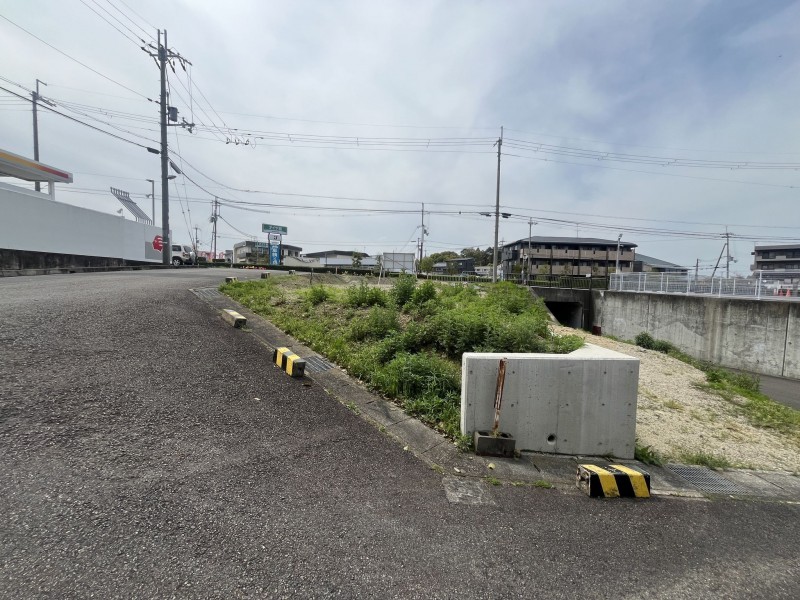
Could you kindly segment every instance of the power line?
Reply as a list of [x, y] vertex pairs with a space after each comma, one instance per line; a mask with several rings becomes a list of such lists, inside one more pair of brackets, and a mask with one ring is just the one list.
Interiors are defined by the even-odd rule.
[[[120, 29], [86, 2], [85, 0], [80, 0], [80, 2], [129, 41], [133, 43], [135, 46], [139, 47], [139, 41], [146, 43], [141, 39], [137, 40], [136, 34], [125, 25], [121, 24], [136, 37], [132, 37]], [[95, 2], [94, 1], [95, 6], [108, 14], [118, 22], [122, 23], [112, 15], [105, 9]]]
[[588, 167], [645, 174], [659, 175], [680, 178], [711, 181], [768, 187], [788, 189], [798, 189], [800, 186], [751, 181], [726, 179], [703, 176], [664, 172], [658, 172], [636, 169], [631, 169], [591, 163], [584, 163], [547, 158], [528, 156], [504, 152], [503, 155], [519, 158], [554, 163]]
[[539, 153], [560, 155], [581, 158], [587, 158], [600, 161], [636, 163], [672, 167], [729, 169], [734, 170], [761, 170], [765, 169], [784, 170], [800, 170], [800, 163], [779, 162], [711, 160], [705, 159], [694, 159], [675, 156], [660, 156], [600, 151], [583, 148], [556, 145], [522, 139], [508, 138], [503, 142], [508, 146], [516, 149]]
[[157, 29], [155, 26], [150, 23], [140, 15], [123, 0], [119, 0], [121, 4], [125, 6], [129, 10], [136, 16], [148, 25], [154, 30]]
[[56, 47], [9, 19], [5, 16], [0, 14], [0, 17], [9, 23], [66, 57], [96, 74], [113, 83], [149, 101], [153, 101], [150, 98], [100, 72]]
[[[40, 105], [44, 109], [89, 128], [130, 144], [143, 148], [151, 152], [153, 149], [133, 141], [117, 135], [92, 125], [58, 111], [44, 104]], [[13, 95], [22, 98], [26, 98], [18, 94], [1, 86], [0, 85], [0, 90], [2, 90]]]
[[[110, 0], [106, 0], [107, 3], [129, 21], [140, 30], [147, 36], [152, 40], [155, 41], [155, 37], [145, 29], [139, 25], [136, 21], [130, 18], [124, 11], [119, 8]], [[129, 6], [128, 9], [133, 12]], [[136, 34], [138, 38], [138, 34]]]

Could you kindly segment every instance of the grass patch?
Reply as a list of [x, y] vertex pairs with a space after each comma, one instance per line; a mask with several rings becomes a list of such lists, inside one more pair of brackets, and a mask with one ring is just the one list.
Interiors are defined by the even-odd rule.
[[549, 482], [545, 480], [538, 480], [534, 482], [533, 481], [533, 486], [537, 488], [547, 489], [551, 489], [555, 486]]
[[474, 351], [567, 353], [583, 345], [580, 336], [557, 336], [550, 330], [548, 317], [542, 301], [531, 296], [527, 290], [510, 283], [457, 286], [438, 284], [428, 281], [418, 284], [413, 276], [398, 276], [388, 292], [370, 285], [363, 279], [356, 285], [342, 286], [318, 285], [310, 286], [307, 278], [288, 276], [263, 280], [236, 282], [220, 286], [221, 291], [334, 362], [375, 390], [395, 400], [408, 412], [452, 439], [459, 450], [471, 449], [473, 439], [460, 435], [461, 356], [463, 352]]
[[661, 466], [664, 462], [664, 458], [661, 453], [649, 446], [641, 445], [637, 438], [635, 445], [635, 453], [634, 458], [643, 463], [656, 466]]
[[663, 405], [667, 408], [680, 411], [684, 410], [684, 406], [680, 403], [676, 401], [672, 400], [666, 400], [668, 401], [664, 401]]
[[502, 483], [499, 479], [492, 476], [487, 476], [485, 479], [489, 484], [494, 486], [498, 486], [502, 485]]
[[679, 455], [679, 460], [685, 464], [705, 466], [712, 469], [720, 469], [729, 468], [733, 465], [727, 458], [700, 451], [697, 452], [685, 452]]

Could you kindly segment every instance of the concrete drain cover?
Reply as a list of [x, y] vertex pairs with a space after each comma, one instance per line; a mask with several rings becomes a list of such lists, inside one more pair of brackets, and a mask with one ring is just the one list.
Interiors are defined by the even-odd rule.
[[458, 503], [472, 505], [494, 505], [495, 501], [491, 496], [486, 484], [480, 481], [475, 481], [459, 477], [452, 477], [448, 476], [443, 478], [443, 484], [447, 499], [451, 504]]
[[310, 356], [305, 358], [306, 364], [306, 372], [323, 372], [331, 369], [334, 365], [329, 362], [323, 358], [319, 356]]
[[699, 490], [705, 492], [713, 494], [746, 494], [750, 493], [748, 490], [716, 473], [710, 469], [700, 466], [692, 466], [673, 464], [668, 464], [667, 468], [685, 479]]
[[222, 296], [221, 292], [216, 288], [202, 288], [193, 290], [194, 293], [201, 298], [212, 299]]

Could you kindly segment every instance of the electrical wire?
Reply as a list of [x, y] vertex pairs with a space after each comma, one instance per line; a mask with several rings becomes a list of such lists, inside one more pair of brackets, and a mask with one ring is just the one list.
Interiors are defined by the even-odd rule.
[[[80, 0], [81, 3], [95, 14], [129, 41], [133, 43], [136, 47], [140, 47], [138, 42], [146, 43], [145, 41], [140, 39], [137, 41], [137, 37], [132, 37], [124, 32], [96, 10], [84, 0]], [[108, 11], [95, 2], [92, 3], [99, 9], [102, 10], [108, 14]], [[108, 15], [110, 16], [119, 22], [113, 15]], [[128, 27], [123, 24], [125, 28], [131, 31]]]
[[140, 97], [152, 102], [152, 99], [121, 83], [93, 68], [56, 47], [14, 22], [4, 15], [0, 14], [0, 17], [9, 23], [14, 26], [71, 60], [96, 74], [110, 82], [131, 92]]

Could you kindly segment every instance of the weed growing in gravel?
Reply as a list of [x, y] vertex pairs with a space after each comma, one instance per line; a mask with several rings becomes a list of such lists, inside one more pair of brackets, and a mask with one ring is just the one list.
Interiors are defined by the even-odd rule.
[[[475, 351], [568, 353], [584, 343], [579, 336], [557, 336], [550, 331], [548, 317], [541, 300], [533, 298], [528, 291], [509, 283], [459, 286], [440, 285], [427, 281], [417, 285], [415, 277], [408, 275], [396, 279], [389, 293], [362, 281], [341, 291], [329, 286], [319, 285], [300, 291], [291, 277], [226, 284], [220, 289], [255, 312], [268, 317], [275, 325], [333, 361], [377, 391], [396, 400], [408, 412], [451, 438], [460, 449], [471, 449], [472, 440], [460, 434], [460, 414], [461, 356], [463, 352]], [[301, 301], [300, 311], [295, 300]]]
[[488, 476], [485, 478], [488, 484], [495, 486], [499, 486], [502, 485], [502, 481], [492, 476]]
[[641, 446], [637, 438], [635, 445], [635, 459], [646, 464], [661, 466], [664, 462], [664, 457], [656, 450], [649, 446]]
[[[751, 424], [758, 427], [776, 430], [786, 435], [800, 446], [800, 411], [777, 403], [759, 391], [760, 384], [759, 377], [745, 373], [736, 373], [689, 356], [665, 341], [653, 339], [648, 333], [643, 332], [636, 336], [636, 344], [642, 347], [661, 351], [704, 372], [706, 376], [706, 383], [694, 386], [700, 389], [714, 393], [731, 403], [735, 410], [746, 417]], [[743, 403], [738, 397], [744, 398]]]
[[538, 480], [533, 483], [534, 488], [535, 487], [545, 489], [551, 489], [555, 486], [549, 482], [545, 480]]
[[696, 452], [685, 452], [679, 455], [679, 460], [685, 464], [705, 466], [714, 469], [720, 469], [729, 468], [733, 465], [728, 459], [705, 452], [701, 451]]

